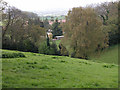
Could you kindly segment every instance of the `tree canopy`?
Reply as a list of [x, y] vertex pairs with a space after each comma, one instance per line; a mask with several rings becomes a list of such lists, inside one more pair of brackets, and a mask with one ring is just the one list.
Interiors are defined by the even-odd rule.
[[96, 14], [94, 10], [94, 9], [88, 7], [86, 8], [78, 7], [80, 8], [73, 8], [71, 12], [70, 10], [66, 19], [66, 23], [64, 24], [63, 29], [65, 32], [65, 36], [62, 42], [63, 42], [64, 45], [68, 47], [67, 49], [69, 50], [73, 57], [86, 58], [87, 58], [92, 55], [91, 54], [95, 53], [99, 51], [103, 48], [107, 47], [108, 42], [107, 33], [104, 32], [102, 28], [102, 23], [101, 21]]
[[53, 32], [52, 30], [53, 35], [53, 39], [55, 36], [61, 36], [62, 34], [62, 29], [60, 25], [60, 24], [56, 18], [56, 21], [53, 23], [52, 28]]

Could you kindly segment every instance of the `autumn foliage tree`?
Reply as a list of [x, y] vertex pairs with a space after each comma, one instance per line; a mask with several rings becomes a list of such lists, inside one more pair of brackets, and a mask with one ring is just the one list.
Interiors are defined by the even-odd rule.
[[65, 32], [65, 36], [63, 40], [62, 41], [63, 45], [66, 46], [67, 50], [69, 50], [69, 54], [70, 52], [72, 57], [83, 58], [87, 59], [94, 54], [102, 50], [102, 49], [107, 47], [108, 43], [107, 33], [103, 31], [102, 26], [102, 22], [101, 22], [93, 9], [89, 7], [85, 8], [80, 7], [76, 8], [73, 8], [71, 12], [70, 10], [66, 19], [66, 23], [63, 25], [63, 29]]

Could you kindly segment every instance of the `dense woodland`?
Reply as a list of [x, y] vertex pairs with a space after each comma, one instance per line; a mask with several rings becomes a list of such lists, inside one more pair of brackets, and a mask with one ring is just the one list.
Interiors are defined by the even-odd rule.
[[94, 55], [98, 54], [106, 48], [107, 48], [118, 43], [118, 39], [120, 38], [120, 32], [118, 32], [118, 25], [119, 27], [118, 18], [118, 10], [119, 10], [118, 6], [118, 2], [112, 2], [108, 3], [104, 3], [95, 7], [88, 7], [84, 8], [80, 7], [77, 8], [73, 8], [71, 12], [70, 10], [66, 19], [67, 21], [63, 27], [64, 31], [66, 32], [65, 37], [62, 41], [62, 42], [67, 49], [73, 58], [74, 57], [85, 58], [87, 59]]
[[[119, 26], [120, 26], [118, 17], [118, 13], [120, 10], [120, 6], [119, 2], [115, 2], [103, 3], [99, 5], [94, 6], [82, 7], [77, 7], [68, 12], [68, 14], [66, 17], [66, 23], [58, 23], [58, 22], [57, 18], [56, 21], [51, 27], [49, 24], [47, 19], [43, 21], [41, 21], [39, 16], [37, 14], [30, 12], [25, 12], [18, 9], [14, 7], [9, 6], [7, 3], [2, 0], [0, 0], [0, 4], [3, 6], [0, 9], [2, 17], [2, 48], [5, 49], [34, 52], [45, 54], [56, 55], [60, 55], [69, 56], [73, 57], [78, 58], [90, 59], [91, 56], [99, 54], [105, 49], [113, 45], [119, 44], [118, 43], [118, 41], [120, 37]], [[64, 37], [59, 45], [59, 50], [57, 47], [56, 43], [49, 39], [47, 35], [46, 36], [46, 32], [49, 28], [53, 30], [53, 37], [57, 36], [58, 35], [62, 35], [62, 31], [64, 31], [65, 32]]]

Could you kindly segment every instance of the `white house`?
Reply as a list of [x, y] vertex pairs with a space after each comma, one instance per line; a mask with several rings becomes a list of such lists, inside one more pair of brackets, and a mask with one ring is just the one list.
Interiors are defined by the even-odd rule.
[[65, 37], [63, 36], [56, 36], [57, 40], [59, 40]]

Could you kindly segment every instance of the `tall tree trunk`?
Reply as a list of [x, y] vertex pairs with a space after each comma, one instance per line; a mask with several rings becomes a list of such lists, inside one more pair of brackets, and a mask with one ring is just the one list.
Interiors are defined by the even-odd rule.
[[10, 10], [9, 8], [8, 18], [8, 22], [6, 26], [5, 25], [5, 29], [3, 29], [2, 37], [4, 41], [4, 37], [6, 33], [6, 30], [7, 32], [11, 19]]

